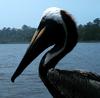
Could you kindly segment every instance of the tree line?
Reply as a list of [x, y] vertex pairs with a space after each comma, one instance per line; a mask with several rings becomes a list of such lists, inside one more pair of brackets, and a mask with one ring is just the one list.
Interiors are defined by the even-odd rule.
[[36, 29], [37, 28], [33, 28], [29, 26], [25, 25], [23, 25], [20, 29], [14, 28], [13, 28], [7, 27], [9, 28], [4, 27], [4, 28], [0, 30], [0, 43], [29, 43], [29, 42], [31, 39]]
[[[4, 27], [4, 28], [0, 30], [0, 43], [29, 43], [36, 29], [37, 28], [33, 28], [29, 26], [25, 25], [23, 25], [20, 29], [14, 28], [7, 27], [9, 28]], [[95, 19], [91, 22], [86, 23], [88, 24], [81, 25], [83, 24], [78, 25], [78, 31], [79, 37], [79, 41], [84, 41], [88, 42], [93, 41], [95, 42], [100, 41], [100, 18], [97, 18]]]
[[96, 41], [94, 42], [100, 41], [100, 18], [97, 18], [92, 21], [94, 22], [88, 22], [87, 24], [83, 25], [79, 25], [78, 28], [79, 37], [79, 41]]

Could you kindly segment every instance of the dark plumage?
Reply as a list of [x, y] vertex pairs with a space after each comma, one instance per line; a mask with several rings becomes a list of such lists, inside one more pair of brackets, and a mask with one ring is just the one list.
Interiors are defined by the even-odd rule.
[[[47, 48], [53, 45], [53, 47], [52, 49], [47, 51], [41, 60], [39, 67], [39, 75], [44, 84], [47, 88], [51, 94], [54, 98], [98, 98], [99, 94], [98, 88], [93, 86], [92, 85], [89, 81], [92, 78], [83, 75], [79, 72], [73, 71], [50, 70], [50, 69], [55, 68], [56, 64], [67, 54], [74, 48], [76, 44], [78, 39], [77, 28], [75, 23], [71, 16], [65, 11], [61, 9], [53, 7], [46, 10], [43, 15], [39, 25], [36, 32], [33, 37], [28, 49], [27, 50], [17, 69], [11, 79], [13, 83], [14, 81], [32, 61], [41, 53]], [[94, 96], [93, 93], [92, 92], [96, 91], [97, 89], [97, 94], [96, 92], [97, 97], [92, 97]], [[89, 75], [93, 77], [93, 74]], [[86, 73], [85, 75], [87, 75]], [[91, 92], [92, 94], [90, 94]]]
[[49, 70], [48, 74], [48, 78], [51, 83], [61, 92], [62, 92], [63, 95], [67, 97], [64, 98], [100, 98], [100, 76], [92, 73], [90, 72], [84, 72], [76, 70], [68, 71], [70, 70], [62, 70], [56, 69], [53, 69]]

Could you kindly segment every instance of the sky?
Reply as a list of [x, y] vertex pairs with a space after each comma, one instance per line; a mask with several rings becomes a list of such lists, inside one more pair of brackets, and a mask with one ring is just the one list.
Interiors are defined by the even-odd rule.
[[0, 0], [0, 28], [7, 27], [12, 27], [19, 28], [23, 25], [25, 24], [26, 25], [33, 27], [37, 27], [40, 21], [41, 17], [42, 14], [44, 10], [50, 7], [58, 7], [63, 9], [70, 13], [74, 18], [77, 24], [85, 24], [90, 21], [92, 21], [96, 18], [100, 18], [100, 0]]

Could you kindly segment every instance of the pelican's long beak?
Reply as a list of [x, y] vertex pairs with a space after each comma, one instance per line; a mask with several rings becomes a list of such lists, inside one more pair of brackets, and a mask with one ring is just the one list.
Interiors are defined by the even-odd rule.
[[39, 31], [37, 30], [34, 35], [30, 44], [30, 45], [25, 54], [19, 65], [17, 69], [13, 75], [11, 79], [11, 80], [13, 83], [16, 78], [17, 77], [21, 74], [24, 70], [36, 57], [48, 47], [50, 46], [50, 43], [47, 42], [49, 42], [47, 36], [46, 31], [46, 27], [45, 27], [40, 30]]

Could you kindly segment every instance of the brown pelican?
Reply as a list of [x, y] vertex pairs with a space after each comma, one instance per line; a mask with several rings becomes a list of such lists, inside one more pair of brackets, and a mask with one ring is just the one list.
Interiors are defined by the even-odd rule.
[[[46, 52], [41, 61], [39, 67], [39, 75], [44, 84], [47, 88], [48, 90], [54, 98], [100, 98], [100, 92], [100, 87], [97, 87], [88, 81], [91, 79], [92, 80], [99, 80], [99, 76], [97, 76], [93, 74], [86, 73], [82, 73], [78, 71], [67, 71], [62, 70], [54, 69], [57, 63], [67, 54], [74, 48], [77, 42], [78, 37], [76, 24], [75, 23], [72, 17], [65, 11], [59, 8], [53, 7], [48, 9], [43, 13], [43, 14], [42, 18], [38, 27], [33, 37], [29, 47], [26, 52], [24, 56], [17, 69], [13, 75], [11, 79], [12, 82], [15, 82], [14, 81], [32, 61], [41, 53], [47, 48], [51, 46], [53, 46], [51, 49]], [[92, 92], [95, 92], [95, 94], [92, 94]], [[95, 95], [98, 96], [99, 96], [99, 97], [95, 97]], [[87, 90], [91, 89], [90, 90], [90, 91]]]

